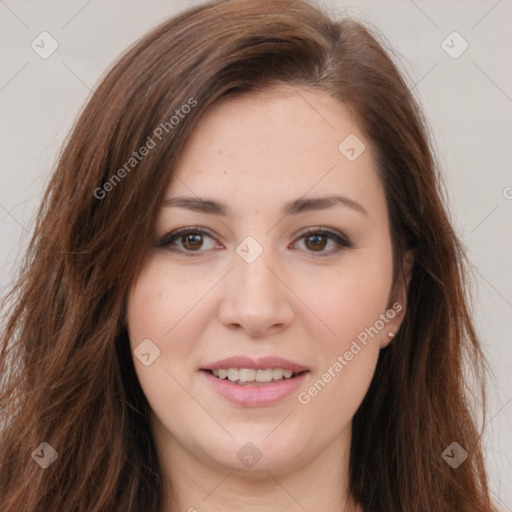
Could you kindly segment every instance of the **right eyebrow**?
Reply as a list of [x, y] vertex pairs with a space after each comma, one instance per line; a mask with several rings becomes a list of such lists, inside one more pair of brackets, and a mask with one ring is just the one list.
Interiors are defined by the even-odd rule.
[[163, 200], [163, 205], [167, 207], [175, 207], [187, 209], [201, 213], [225, 216], [230, 216], [230, 207], [212, 199], [206, 198], [184, 197], [171, 197]]

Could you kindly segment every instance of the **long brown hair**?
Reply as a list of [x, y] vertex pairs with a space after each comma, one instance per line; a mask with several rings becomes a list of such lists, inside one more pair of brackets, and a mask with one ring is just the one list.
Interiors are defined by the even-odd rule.
[[[467, 308], [465, 255], [449, 222], [441, 181], [421, 112], [384, 43], [360, 23], [350, 19], [333, 20], [308, 1], [219, 1], [190, 9], [162, 23], [129, 49], [104, 77], [78, 119], [63, 150], [41, 206], [33, 236], [17, 282], [5, 300], [6, 320], [1, 344], [0, 449], [0, 508], [3, 512], [70, 511], [162, 511], [163, 483], [148, 422], [148, 405], [134, 371], [124, 315], [127, 293], [139, 271], [162, 198], [187, 138], [206, 109], [221, 97], [282, 83], [328, 93], [352, 111], [369, 141], [385, 191], [391, 224], [396, 280], [399, 276], [405, 252], [412, 249], [414, 260], [404, 322], [394, 341], [382, 351], [370, 389], [355, 416], [350, 459], [350, 491], [367, 511], [492, 511], [479, 435], [469, 402], [467, 368], [476, 377], [481, 401], [484, 405], [484, 358]], [[443, 451], [455, 440], [468, 454], [468, 459], [455, 469], [442, 458]], [[45, 470], [37, 464], [34, 455], [52, 447], [59, 455]]]

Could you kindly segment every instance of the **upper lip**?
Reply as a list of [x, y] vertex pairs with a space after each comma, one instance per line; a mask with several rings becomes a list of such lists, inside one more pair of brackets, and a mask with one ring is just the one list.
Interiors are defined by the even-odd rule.
[[308, 368], [289, 360], [278, 357], [262, 357], [255, 360], [245, 356], [236, 356], [224, 359], [202, 366], [201, 370], [214, 370], [234, 368], [244, 368], [258, 370], [278, 368], [286, 370], [291, 370], [296, 373], [308, 370]]

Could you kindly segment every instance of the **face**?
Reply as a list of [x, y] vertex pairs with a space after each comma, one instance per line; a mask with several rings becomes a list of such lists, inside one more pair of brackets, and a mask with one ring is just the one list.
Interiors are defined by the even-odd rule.
[[306, 464], [342, 438], [350, 438], [352, 418], [367, 392], [381, 348], [391, 341], [388, 332], [397, 332], [404, 310], [400, 298], [392, 295], [392, 250], [384, 190], [377, 175], [368, 142], [345, 108], [326, 94], [282, 87], [222, 100], [207, 111], [190, 138], [171, 181], [154, 228], [154, 239], [128, 297], [127, 322], [136, 373], [151, 408], [152, 429], [159, 441], [212, 467], [244, 471], [283, 470]]

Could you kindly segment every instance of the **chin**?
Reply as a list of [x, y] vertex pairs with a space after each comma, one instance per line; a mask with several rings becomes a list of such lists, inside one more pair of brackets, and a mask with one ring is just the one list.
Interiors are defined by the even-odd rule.
[[283, 430], [279, 436], [276, 432], [269, 435], [270, 429], [256, 433], [252, 428], [249, 435], [238, 434], [233, 439], [229, 437], [212, 446], [203, 447], [203, 451], [211, 454], [211, 458], [215, 464], [227, 470], [257, 475], [269, 472], [283, 472], [296, 469], [297, 465], [297, 460], [306, 447], [301, 445], [299, 440], [295, 440]]

